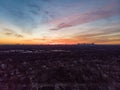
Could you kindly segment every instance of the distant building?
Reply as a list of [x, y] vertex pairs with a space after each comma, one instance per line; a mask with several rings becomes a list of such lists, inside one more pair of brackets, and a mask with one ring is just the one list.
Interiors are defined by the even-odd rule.
[[78, 43], [77, 45], [78, 45], [82, 46], [80, 45], [85, 46], [95, 46], [95, 44], [93, 43], [80, 43], [82, 44]]

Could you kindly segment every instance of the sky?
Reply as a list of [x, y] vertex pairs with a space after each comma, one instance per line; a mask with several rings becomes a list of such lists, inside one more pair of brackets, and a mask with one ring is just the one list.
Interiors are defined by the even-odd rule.
[[0, 44], [71, 44], [86, 43], [107, 44], [120, 44], [120, 0], [0, 0]]

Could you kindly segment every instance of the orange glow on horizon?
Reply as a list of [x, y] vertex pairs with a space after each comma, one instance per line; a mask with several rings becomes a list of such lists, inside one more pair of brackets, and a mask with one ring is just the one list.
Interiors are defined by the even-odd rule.
[[53, 44], [51, 45], [58, 44], [75, 44], [82, 43], [80, 44], [85, 43], [89, 43], [102, 44], [120, 44], [120, 42], [118, 41], [114, 41], [104, 42], [100, 41], [102, 42], [94, 42], [90, 40], [88, 40], [80, 39], [82, 40], [76, 39], [71, 38], [73, 39], [40, 39], [36, 40], [34, 39], [26, 40], [22, 39], [24, 40], [16, 39], [11, 39], [13, 40], [6, 38], [4, 39], [0, 39], [0, 44], [35, 44], [33, 45], [37, 44], [35, 45], [44, 44], [42, 45], [47, 44]]

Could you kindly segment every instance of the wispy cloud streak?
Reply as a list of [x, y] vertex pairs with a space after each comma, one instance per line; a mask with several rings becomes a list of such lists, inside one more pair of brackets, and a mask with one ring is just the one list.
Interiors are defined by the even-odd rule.
[[21, 34], [19, 34], [12, 30], [7, 28], [3, 28], [2, 34], [3, 33], [5, 35], [9, 36], [13, 36], [18, 38], [22, 38], [25, 37]]
[[60, 30], [61, 29], [70, 27], [83, 24], [95, 21], [101, 19], [103, 19], [111, 17], [115, 15], [119, 15], [120, 13], [119, 7], [120, 9], [119, 2], [118, 4], [116, 3], [111, 4], [111, 2], [109, 5], [105, 6], [100, 9], [93, 10], [85, 13], [74, 15], [73, 15], [66, 17], [61, 18], [57, 20], [52, 21], [52, 23], [56, 25], [57, 24], [58, 24], [55, 28], [49, 29], [52, 30]]

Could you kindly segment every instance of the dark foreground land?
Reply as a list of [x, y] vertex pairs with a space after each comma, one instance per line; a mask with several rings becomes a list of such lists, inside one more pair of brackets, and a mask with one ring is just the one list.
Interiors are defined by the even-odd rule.
[[16, 45], [1, 45], [0, 48], [0, 90], [120, 90], [120, 46], [118, 45], [56, 45], [58, 46], [51, 45], [53, 46], [48, 45], [44, 46]]

